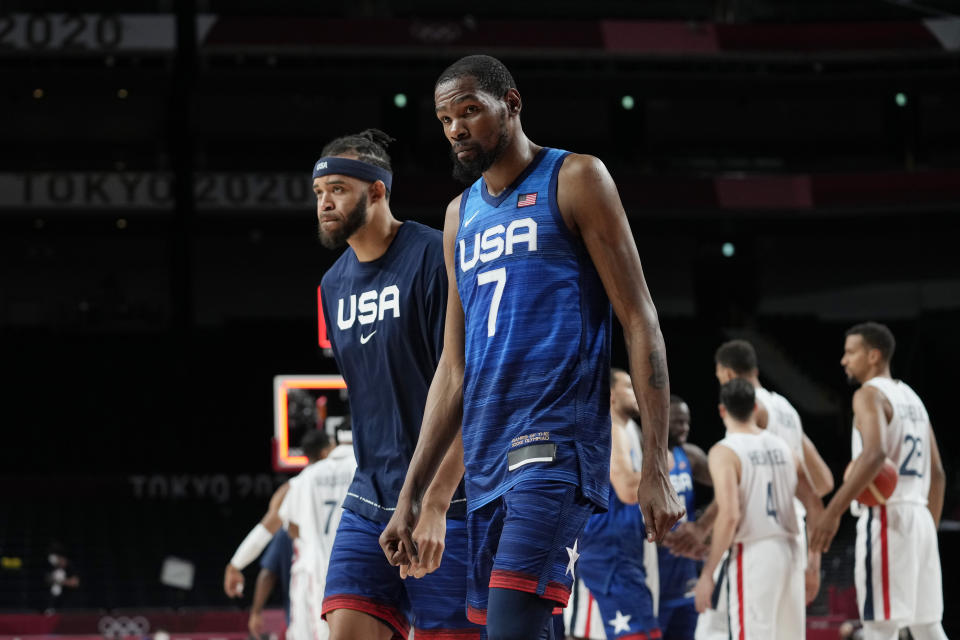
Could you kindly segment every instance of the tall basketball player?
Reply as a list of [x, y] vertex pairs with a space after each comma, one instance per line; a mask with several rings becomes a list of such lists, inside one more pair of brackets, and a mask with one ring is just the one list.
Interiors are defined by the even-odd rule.
[[854, 466], [811, 531], [811, 547], [826, 551], [837, 531], [842, 514], [873, 479], [888, 457], [897, 467], [900, 475], [894, 492], [883, 505], [862, 509], [857, 525], [855, 581], [865, 640], [889, 640], [897, 638], [899, 627], [909, 627], [914, 640], [943, 640], [946, 636], [941, 625], [943, 609], [942, 580], [936, 532], [943, 506], [945, 476], [933, 429], [923, 402], [905, 382], [892, 378], [890, 365], [895, 347], [894, 335], [885, 325], [869, 321], [847, 330], [841, 363], [850, 381], [860, 385], [853, 397], [854, 425], [852, 441]]
[[631, 231], [611, 175], [597, 158], [539, 146], [525, 136], [520, 120], [522, 100], [511, 75], [501, 62], [488, 56], [467, 56], [443, 71], [435, 86], [435, 110], [453, 154], [454, 173], [471, 186], [448, 205], [443, 240], [450, 287], [443, 355], [430, 391], [422, 432], [395, 514], [380, 543], [394, 562], [416, 561], [417, 538], [410, 533], [417, 524], [421, 498], [462, 422], [472, 560], [469, 605], [471, 620], [486, 622], [489, 638], [537, 638], [542, 632], [554, 606], [567, 603], [579, 549], [579, 537], [592, 511], [607, 508], [610, 447], [609, 390], [610, 302], [624, 328], [632, 377], [644, 427], [644, 461], [638, 496], [649, 535], [659, 540], [684, 512], [669, 479], [667, 441], [668, 385], [664, 344]]
[[330, 249], [349, 245], [322, 279], [322, 305], [334, 356], [349, 390], [357, 469], [343, 505], [344, 511], [334, 540], [322, 609], [334, 640], [406, 638], [412, 617], [418, 638], [447, 634], [462, 638], [478, 638], [482, 629], [467, 621], [464, 608], [467, 566], [467, 541], [462, 483], [463, 466], [460, 439], [449, 438], [440, 457], [449, 451], [430, 490], [423, 496], [418, 535], [427, 564], [434, 558], [433, 550], [446, 548], [443, 568], [421, 580], [405, 580], [406, 571], [398, 572], [384, 556], [377, 541], [395, 506], [410, 456], [416, 444], [430, 383], [442, 350], [447, 288], [441, 232], [413, 222], [401, 222], [393, 216], [389, 202], [392, 174], [386, 147], [392, 138], [375, 129], [329, 142], [314, 167], [313, 184], [317, 199], [320, 241]]
[[[813, 515], [818, 515], [823, 508], [807, 482], [799, 461], [786, 443], [778, 436], [757, 426], [755, 420], [757, 406], [754, 385], [741, 378], [735, 378], [721, 387], [720, 410], [728, 435], [710, 450], [709, 463], [718, 511], [714, 525], [709, 554], [695, 589], [696, 609], [701, 612], [713, 607], [720, 598], [726, 599], [730, 636], [748, 640], [799, 640], [805, 637], [803, 590], [803, 578], [798, 557], [803, 551], [797, 540], [799, 529], [793, 501], [796, 494]], [[729, 548], [721, 573], [725, 574], [725, 589], [716, 589], [714, 573]]]

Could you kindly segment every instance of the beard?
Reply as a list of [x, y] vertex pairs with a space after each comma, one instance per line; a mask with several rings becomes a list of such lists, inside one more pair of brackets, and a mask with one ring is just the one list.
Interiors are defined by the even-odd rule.
[[468, 185], [472, 184], [481, 177], [483, 172], [487, 170], [502, 154], [508, 144], [508, 137], [504, 120], [502, 120], [500, 133], [496, 144], [493, 149], [486, 151], [479, 147], [470, 147], [476, 152], [471, 160], [460, 160], [451, 146], [450, 153], [453, 165], [452, 176], [460, 182]]
[[367, 219], [367, 202], [366, 193], [363, 193], [360, 199], [354, 209], [347, 213], [338, 229], [331, 232], [325, 232], [322, 226], [322, 222], [318, 222], [317, 234], [320, 242], [326, 249], [337, 249], [342, 248], [350, 237], [366, 223]]

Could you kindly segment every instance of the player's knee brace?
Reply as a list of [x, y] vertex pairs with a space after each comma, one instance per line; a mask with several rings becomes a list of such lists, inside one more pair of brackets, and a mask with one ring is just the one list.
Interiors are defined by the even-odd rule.
[[949, 640], [940, 622], [934, 623], [915, 625], [910, 625], [909, 629], [914, 640]]
[[553, 636], [552, 631], [551, 616], [554, 605], [551, 601], [543, 599], [534, 594], [508, 589], [493, 588], [489, 589], [486, 632], [488, 640], [551, 640]]

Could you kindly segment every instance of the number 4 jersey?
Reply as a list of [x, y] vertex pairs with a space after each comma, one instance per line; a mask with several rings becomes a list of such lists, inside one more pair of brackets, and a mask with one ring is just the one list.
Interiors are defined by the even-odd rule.
[[455, 267], [458, 289], [465, 316], [465, 352], [463, 433], [468, 509], [473, 510], [498, 497], [525, 477], [576, 483], [587, 498], [605, 509], [607, 502], [610, 442], [609, 383], [611, 310], [604, 288], [584, 245], [566, 227], [557, 204], [558, 174], [568, 152], [544, 147], [510, 186], [497, 196], [491, 196], [482, 177], [463, 193], [460, 205], [460, 224], [456, 238]]

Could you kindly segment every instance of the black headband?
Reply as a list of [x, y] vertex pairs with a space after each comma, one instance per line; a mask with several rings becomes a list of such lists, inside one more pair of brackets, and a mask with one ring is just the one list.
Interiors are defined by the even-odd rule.
[[320, 158], [315, 164], [313, 174], [314, 179], [327, 175], [333, 174], [346, 175], [370, 182], [379, 180], [383, 182], [388, 192], [392, 188], [392, 173], [385, 169], [362, 161], [333, 156]]

